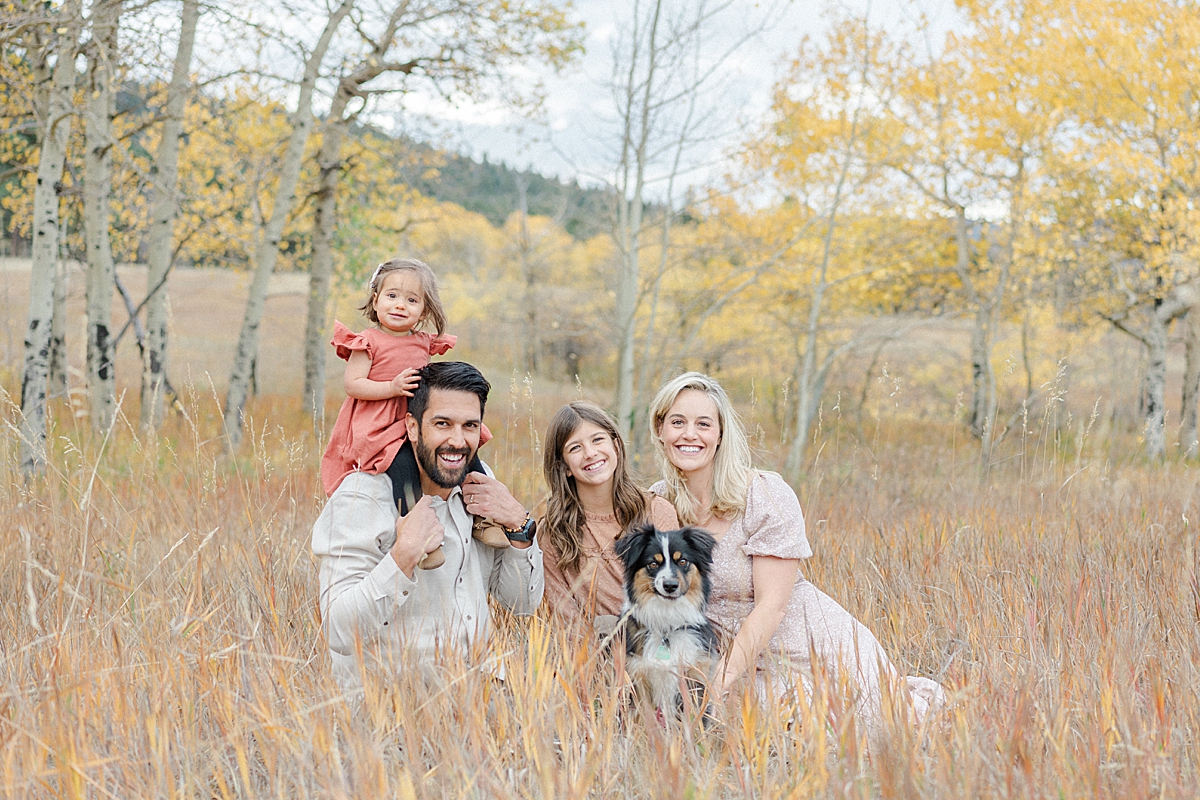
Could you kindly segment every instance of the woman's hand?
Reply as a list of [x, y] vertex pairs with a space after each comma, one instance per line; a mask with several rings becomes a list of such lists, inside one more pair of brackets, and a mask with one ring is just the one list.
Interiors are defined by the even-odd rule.
[[725, 696], [743, 675], [754, 666], [759, 654], [775, 633], [786, 614], [799, 570], [800, 560], [758, 556], [753, 556], [751, 560], [754, 601], [753, 609], [743, 622], [729, 650], [720, 682], [720, 695]]

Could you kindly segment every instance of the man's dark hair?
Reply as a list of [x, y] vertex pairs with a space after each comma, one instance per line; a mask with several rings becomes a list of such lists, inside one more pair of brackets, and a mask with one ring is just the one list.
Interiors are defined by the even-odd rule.
[[421, 424], [430, 393], [434, 389], [474, 393], [479, 398], [481, 418], [482, 417], [490, 390], [490, 384], [474, 366], [465, 362], [450, 361], [430, 362], [419, 371], [420, 381], [408, 401], [408, 412]]

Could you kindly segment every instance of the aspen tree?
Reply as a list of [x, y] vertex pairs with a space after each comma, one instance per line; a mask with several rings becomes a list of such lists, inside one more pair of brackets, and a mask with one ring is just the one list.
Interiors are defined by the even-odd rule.
[[54, 288], [59, 256], [59, 190], [74, 111], [73, 96], [76, 75], [75, 62], [81, 27], [80, 6], [77, 0], [67, 0], [50, 17], [49, 23], [54, 31], [46, 38], [56, 57], [39, 133], [41, 143], [33, 202], [33, 255], [29, 317], [26, 337], [21, 395], [20, 466], [23, 473], [39, 471], [44, 467], [47, 418], [47, 400], [51, 347], [51, 328]]
[[354, 0], [343, 0], [329, 13], [320, 36], [305, 61], [303, 73], [299, 82], [296, 104], [290, 120], [291, 127], [271, 211], [259, 228], [253, 252], [253, 276], [235, 352], [223, 411], [227, 443], [232, 450], [240, 443], [243, 431], [243, 418], [257, 356], [259, 335], [270, 279], [278, 256], [283, 230], [294, 205], [305, 149], [312, 124], [312, 103], [320, 68], [338, 27], [354, 7]]
[[114, 264], [110, 234], [112, 183], [114, 87], [118, 57], [118, 35], [122, 0], [101, 0], [92, 6], [90, 19], [91, 39], [87, 52], [88, 60], [84, 166], [84, 212], [87, 259], [87, 332], [86, 368], [91, 422], [94, 430], [105, 431], [113, 423], [115, 409], [114, 349], [111, 310], [115, 287]]
[[339, 180], [346, 168], [342, 151], [350, 130], [374, 98], [400, 94], [418, 79], [442, 96], [461, 95], [478, 99], [503, 96], [511, 106], [531, 100], [508, 84], [497, 82], [506, 67], [535, 58], [558, 68], [578, 50], [577, 31], [561, 10], [539, 0], [520, 3], [470, 0], [408, 0], [383, 6], [356, 23], [359, 53], [349, 58], [339, 74], [330, 110], [322, 125], [312, 229], [313, 250], [305, 340], [304, 399], [317, 426], [324, 408], [324, 386], [328, 307]]
[[156, 429], [161, 422], [164, 397], [167, 391], [168, 341], [167, 279], [173, 265], [175, 222], [178, 212], [178, 182], [180, 138], [182, 134], [185, 106], [190, 90], [189, 72], [200, 13], [199, 0], [183, 0], [180, 30], [165, 106], [165, 117], [154, 165], [154, 204], [147, 238], [148, 266], [146, 309], [146, 341], [143, 356], [140, 423], [144, 427]]

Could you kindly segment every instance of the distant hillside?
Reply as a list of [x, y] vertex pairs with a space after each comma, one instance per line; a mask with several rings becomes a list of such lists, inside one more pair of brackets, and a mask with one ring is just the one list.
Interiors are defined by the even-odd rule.
[[[605, 231], [610, 215], [606, 192], [598, 189], [584, 189], [575, 182], [567, 183], [529, 171], [518, 171], [502, 163], [489, 162], [485, 156], [481, 162], [456, 154], [446, 154], [435, 176], [409, 175], [408, 184], [428, 196], [441, 201], [452, 202], [484, 216], [495, 225], [501, 225], [518, 207], [518, 180], [526, 181], [527, 210], [529, 214], [560, 218], [565, 229], [576, 238], [586, 238]], [[429, 145], [413, 144], [420, 149]]]

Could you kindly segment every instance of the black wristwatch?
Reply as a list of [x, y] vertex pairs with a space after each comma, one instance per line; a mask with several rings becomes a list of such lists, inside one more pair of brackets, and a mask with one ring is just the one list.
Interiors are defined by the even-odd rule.
[[521, 527], [514, 529], [510, 529], [505, 526], [502, 526], [507, 537], [510, 541], [521, 542], [532, 542], [536, 531], [536, 524], [528, 510], [525, 521]]

